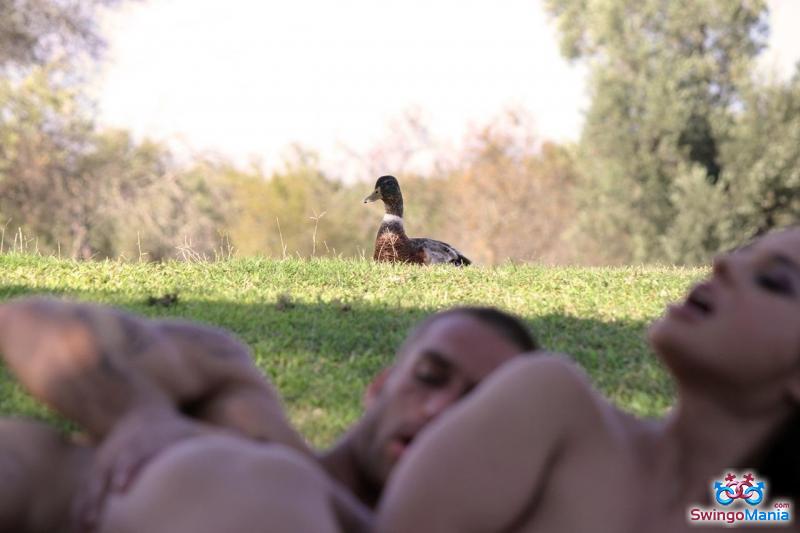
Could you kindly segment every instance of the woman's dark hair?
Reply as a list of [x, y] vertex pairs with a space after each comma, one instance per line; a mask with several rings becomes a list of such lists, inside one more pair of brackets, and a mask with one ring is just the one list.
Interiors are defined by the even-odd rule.
[[[795, 504], [800, 503], [800, 408], [797, 408], [794, 414], [780, 426], [752, 463], [756, 468], [758, 474], [766, 479], [770, 498], [791, 498]], [[800, 228], [800, 224], [794, 224], [785, 228], [781, 228], [777, 231]]]
[[761, 459], [754, 461], [757, 473], [767, 481], [768, 498], [791, 498], [795, 504], [800, 503], [800, 407], [775, 433], [758, 457]]

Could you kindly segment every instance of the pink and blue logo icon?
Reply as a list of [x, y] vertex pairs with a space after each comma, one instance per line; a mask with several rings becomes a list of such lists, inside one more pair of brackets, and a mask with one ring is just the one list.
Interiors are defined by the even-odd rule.
[[718, 481], [714, 483], [715, 495], [716, 501], [723, 506], [727, 506], [738, 500], [743, 501], [752, 506], [760, 505], [764, 498], [765, 483], [760, 481], [754, 483], [755, 479], [753, 475], [748, 472], [740, 481], [734, 474], [730, 473], [724, 479], [724, 481]]
[[732, 473], [727, 473], [722, 480], [714, 481], [711, 487], [713, 499], [717, 505], [713, 507], [689, 506], [687, 519], [691, 525], [722, 525], [730, 527], [754, 525], [762, 525], [773, 526], [786, 525], [792, 523], [792, 502], [777, 500], [766, 503], [767, 491], [767, 481], [758, 481], [752, 472], [748, 472], [740, 477]]

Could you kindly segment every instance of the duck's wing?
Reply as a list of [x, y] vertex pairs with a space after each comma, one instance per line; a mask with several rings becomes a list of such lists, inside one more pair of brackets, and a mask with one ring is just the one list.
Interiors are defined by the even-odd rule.
[[425, 238], [415, 238], [410, 240], [413, 248], [423, 251], [424, 257], [424, 263], [429, 264], [450, 263], [459, 266], [471, 265], [471, 261], [452, 246], [441, 241]]

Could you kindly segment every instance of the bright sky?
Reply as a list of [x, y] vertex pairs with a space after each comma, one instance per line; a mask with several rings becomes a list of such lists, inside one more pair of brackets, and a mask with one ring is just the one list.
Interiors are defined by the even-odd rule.
[[[438, 144], [457, 146], [470, 126], [481, 125], [512, 105], [530, 112], [541, 136], [557, 140], [577, 139], [587, 103], [584, 68], [567, 64], [559, 55], [555, 30], [538, 0], [294, 0], [290, 2], [239, 0], [151, 0], [131, 4], [107, 17], [103, 26], [111, 44], [106, 68], [97, 83], [101, 123], [127, 128], [137, 134], [169, 142], [179, 150], [218, 152], [242, 164], [257, 158], [268, 169], [278, 167], [289, 145], [296, 142], [318, 151], [326, 169], [344, 179], [365, 179], [373, 176], [349, 176], [358, 168], [346, 163], [348, 150], [363, 154], [391, 134], [390, 124], [409, 110], [420, 111]], [[774, 45], [766, 62], [786, 74], [800, 57], [799, 0], [772, 0]]]

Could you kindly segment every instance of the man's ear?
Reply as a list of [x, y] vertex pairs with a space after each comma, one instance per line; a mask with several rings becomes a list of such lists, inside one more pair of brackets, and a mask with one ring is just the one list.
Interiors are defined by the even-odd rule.
[[367, 387], [362, 398], [362, 402], [364, 409], [368, 409], [373, 404], [375, 399], [381, 392], [391, 372], [393, 367], [387, 367], [380, 371], [372, 380]]

